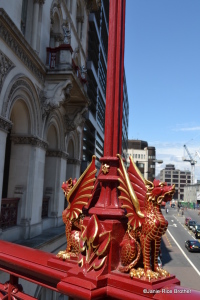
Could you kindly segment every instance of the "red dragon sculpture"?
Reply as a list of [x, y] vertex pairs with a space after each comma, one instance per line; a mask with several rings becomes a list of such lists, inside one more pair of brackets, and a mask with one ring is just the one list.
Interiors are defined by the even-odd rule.
[[83, 207], [88, 204], [89, 199], [91, 198], [94, 185], [96, 179], [95, 176], [97, 170], [95, 167], [95, 156], [93, 156], [92, 161], [85, 171], [77, 181], [76, 179], [72, 180], [71, 178], [65, 183], [63, 183], [62, 188], [64, 192], [68, 204], [67, 208], [63, 211], [62, 215], [63, 221], [66, 225], [65, 228], [67, 243], [67, 247], [65, 251], [60, 251], [56, 256], [64, 260], [69, 259], [74, 257], [78, 257], [80, 251], [79, 246], [82, 227], [83, 227], [82, 222], [83, 215], [82, 212]]
[[[118, 170], [119, 178], [119, 188], [120, 194], [119, 198], [121, 202], [121, 206], [125, 209], [128, 220], [127, 229], [126, 233], [121, 244], [121, 265], [119, 269], [122, 272], [129, 272], [131, 277], [157, 278], [161, 276], [169, 276], [168, 272], [159, 267], [158, 262], [158, 256], [160, 248], [161, 240], [162, 235], [166, 232], [168, 225], [167, 221], [162, 214], [160, 206], [161, 206], [162, 201], [166, 202], [171, 200], [175, 190], [175, 185], [169, 186], [165, 183], [158, 180], [154, 180], [153, 183], [147, 180], [145, 180], [130, 156], [130, 166], [127, 173], [122, 159], [120, 155], [116, 155], [119, 157], [120, 165]], [[143, 268], [133, 268], [140, 265], [140, 255], [142, 251], [143, 263]]]

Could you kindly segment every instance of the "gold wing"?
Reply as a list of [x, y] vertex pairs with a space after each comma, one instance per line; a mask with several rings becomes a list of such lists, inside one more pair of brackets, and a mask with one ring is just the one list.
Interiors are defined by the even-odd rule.
[[145, 180], [142, 176], [140, 172], [131, 159], [130, 162], [130, 166], [127, 172], [122, 159], [118, 153], [118, 156], [120, 164], [118, 169], [119, 179], [119, 184], [118, 188], [120, 192], [119, 198], [122, 204], [122, 208], [126, 209], [126, 215], [128, 218], [128, 224], [132, 226], [134, 229], [141, 225], [144, 220], [144, 214], [142, 211], [144, 207], [144, 203], [146, 198], [146, 194], [147, 190], [145, 184]]
[[76, 183], [66, 196], [68, 202], [68, 206], [66, 210], [66, 217], [70, 219], [70, 220], [78, 218], [79, 214], [83, 213], [82, 212], [83, 207], [88, 203], [89, 199], [92, 195], [92, 192], [94, 187], [95, 179], [96, 181], [95, 175], [97, 171], [95, 167], [95, 162], [96, 156], [92, 156], [92, 161], [90, 164], [84, 172], [80, 177]]

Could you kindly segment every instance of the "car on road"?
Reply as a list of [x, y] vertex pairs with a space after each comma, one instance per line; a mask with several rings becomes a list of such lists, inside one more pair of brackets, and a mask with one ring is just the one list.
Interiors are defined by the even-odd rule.
[[171, 208], [175, 208], [176, 205], [173, 203], [171, 204]]
[[193, 225], [192, 232], [195, 233], [196, 233], [197, 227], [200, 231], [200, 224], [195, 223], [197, 224], [194, 226]]
[[185, 224], [187, 227], [188, 223], [191, 219], [190, 217], [186, 217], [185, 220]]
[[200, 252], [200, 242], [199, 242], [196, 240], [188, 240], [185, 242], [185, 246], [189, 252]]
[[196, 225], [196, 221], [192, 220], [191, 220], [188, 222], [188, 226], [189, 230], [193, 230], [191, 229]]
[[195, 236], [196, 238], [200, 238], [200, 225], [196, 225], [195, 228], [196, 226]]

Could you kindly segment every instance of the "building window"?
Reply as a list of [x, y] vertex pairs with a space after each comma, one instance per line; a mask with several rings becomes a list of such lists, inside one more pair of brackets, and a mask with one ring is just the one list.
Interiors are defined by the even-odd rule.
[[135, 154], [135, 158], [137, 158], [137, 154]]
[[138, 166], [139, 168], [144, 169], [144, 164], [143, 163], [139, 163]]
[[138, 158], [140, 158], [140, 154], [138, 154]]
[[25, 34], [26, 26], [27, 10], [28, 0], [23, 0], [22, 5], [21, 21], [21, 30], [23, 34], [24, 36]]

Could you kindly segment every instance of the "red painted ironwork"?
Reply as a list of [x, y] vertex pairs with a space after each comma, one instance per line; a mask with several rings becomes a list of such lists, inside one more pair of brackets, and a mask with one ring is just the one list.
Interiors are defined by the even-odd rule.
[[[29, 248], [3, 241], [0, 241], [0, 270], [10, 274], [10, 281], [0, 285], [0, 299], [17, 299], [30, 300], [35, 298], [24, 293], [23, 288], [18, 283], [18, 277], [23, 279], [60, 293], [70, 296], [75, 299], [119, 299], [123, 300], [142, 299], [188, 299], [188, 295], [194, 300], [199, 300], [200, 292], [186, 288], [180, 286], [178, 281], [174, 275], [170, 276], [165, 280], [163, 279], [143, 282], [139, 279], [131, 279], [128, 275], [120, 274], [117, 272], [113, 272], [101, 275], [97, 281], [93, 276], [86, 277], [80, 276], [81, 268], [76, 269], [76, 262], [64, 262], [57, 259], [53, 254]], [[189, 290], [189, 293], [186, 292], [181, 294], [177, 291]]]
[[[124, 207], [120, 197], [125, 197], [123, 193], [133, 197], [125, 200], [135, 205], [136, 200], [129, 181], [123, 166], [123, 162], [120, 156], [121, 152], [122, 127], [122, 105], [124, 46], [125, 0], [110, 0], [109, 33], [108, 60], [106, 104], [105, 142], [104, 155], [101, 159], [102, 167], [95, 182], [95, 168], [94, 157], [91, 164], [73, 186], [71, 179], [62, 186], [69, 205], [64, 212], [63, 217], [66, 227], [66, 234], [70, 242], [64, 254], [60, 252], [57, 257], [52, 254], [0, 241], [0, 270], [11, 274], [9, 283], [0, 286], [4, 299], [28, 299], [18, 284], [17, 278], [21, 278], [69, 296], [74, 299], [164, 299], [165, 295], [164, 290], [171, 290], [166, 295], [170, 300], [174, 297], [184, 299], [182, 294], [178, 297], [174, 290], [183, 290], [178, 279], [173, 275], [169, 275], [155, 279], [145, 277], [143, 280], [137, 277], [132, 279], [129, 274], [120, 272], [120, 248], [127, 234], [130, 241], [130, 247], [135, 248], [131, 240], [136, 239], [135, 233], [127, 229]], [[149, 190], [149, 197], [158, 204], [160, 195], [166, 194], [163, 186], [156, 182], [152, 188], [145, 183]], [[157, 237], [157, 229], [166, 227], [162, 219], [155, 219], [155, 229], [151, 238]], [[199, 300], [200, 292], [190, 290], [190, 298]], [[135, 209], [139, 222], [142, 214], [136, 204]], [[123, 192], [119, 196], [118, 187]], [[132, 169], [131, 177], [136, 169]], [[82, 212], [86, 215], [82, 220]], [[160, 208], [156, 206], [158, 213]]]
[[16, 226], [17, 222], [18, 203], [20, 199], [18, 198], [3, 198], [1, 203], [1, 207], [0, 224], [0, 228], [4, 229], [9, 227]]

